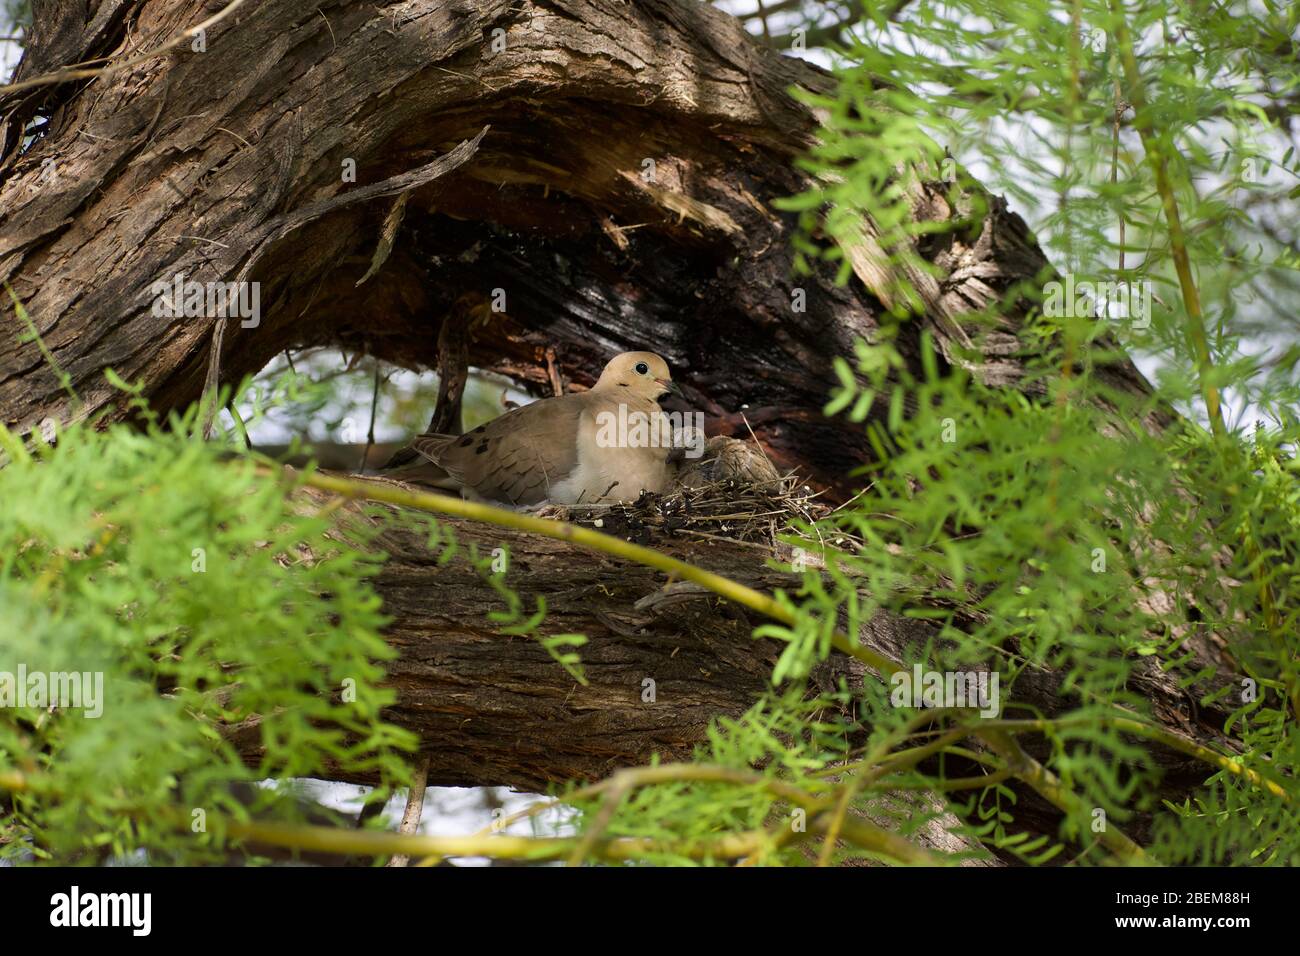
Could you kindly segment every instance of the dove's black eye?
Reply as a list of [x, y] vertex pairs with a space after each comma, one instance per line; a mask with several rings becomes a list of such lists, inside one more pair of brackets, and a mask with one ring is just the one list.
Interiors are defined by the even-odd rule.
[[639, 374], [645, 375], [649, 373], [649, 368], [647, 364], [642, 362], [635, 365], [635, 371]]

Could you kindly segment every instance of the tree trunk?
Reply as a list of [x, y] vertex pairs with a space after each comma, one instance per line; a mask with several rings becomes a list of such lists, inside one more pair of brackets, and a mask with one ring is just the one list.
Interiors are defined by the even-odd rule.
[[[111, 366], [164, 411], [196, 401], [210, 378], [233, 384], [285, 348], [330, 344], [410, 367], [436, 367], [444, 322], [470, 323], [469, 361], [542, 392], [556, 377], [587, 387], [611, 353], [642, 347], [664, 354], [711, 434], [757, 435], [778, 465], [795, 469], [832, 501], [855, 490], [848, 473], [870, 455], [862, 427], [822, 416], [836, 358], [874, 331], [890, 297], [888, 277], [866, 255], [854, 255], [855, 280], [839, 286], [830, 267], [796, 279], [791, 265], [795, 219], [772, 204], [811, 185], [792, 161], [814, 141], [817, 117], [786, 90], [830, 91], [825, 72], [755, 45], [733, 18], [694, 0], [421, 0], [385, 11], [368, 3], [265, 1], [237, 9], [205, 32], [205, 53], [186, 44], [95, 79], [24, 85], [0, 97], [0, 279], [11, 283], [79, 401], [74, 401], [34, 342], [0, 335], [0, 422], [21, 430], [101, 413], [113, 421], [129, 413], [102, 373]], [[662, 576], [560, 543], [454, 523], [458, 534], [489, 549], [505, 540], [515, 557], [511, 585], [549, 602], [548, 633], [584, 632], [588, 687], [577, 685], [532, 638], [502, 638], [484, 618], [497, 597], [463, 562], [437, 567], [418, 538], [392, 531], [384, 542], [392, 557], [378, 582], [402, 656], [392, 673], [402, 700], [393, 715], [431, 746], [431, 784], [505, 784], [534, 789], [649, 759], [686, 757], [713, 717], [742, 712], [767, 683], [775, 647], [748, 636], [754, 621], [702, 594], [663, 590]], [[1018, 328], [962, 329], [962, 317], [1047, 265], [1022, 219], [988, 196], [990, 212], [975, 231], [948, 234], [917, 249], [946, 279], [914, 276], [929, 312], [904, 326], [899, 348], [918, 365], [919, 335], [929, 330], [952, 362], [971, 339], [983, 357], [972, 365], [985, 380], [1014, 387], [1020, 378]], [[173, 0], [37, 0], [35, 30], [17, 80], [29, 83], [66, 64], [107, 56], [111, 67], [153, 49], [213, 12]], [[260, 282], [260, 323], [154, 316], [155, 285], [180, 273], [192, 281]], [[654, 541], [686, 558], [764, 590], [783, 584], [754, 546]], [[1153, 673], [1151, 691], [1168, 723], [1206, 739], [1214, 715], [1192, 715], [1182, 690]], [[923, 637], [916, 622], [877, 619], [865, 639], [894, 655]], [[937, 183], [917, 185], [912, 202], [918, 219], [960, 217]], [[1061, 709], [1055, 682], [1017, 683], [1047, 714]], [[1138, 393], [1147, 387], [1130, 364], [1102, 370], [1110, 386]], [[819, 678], [862, 677], [851, 661], [832, 661]], [[1181, 758], [1170, 757], [1169, 796], [1188, 785]], [[43, 117], [40, 135], [25, 149], [23, 131]], [[21, 328], [7, 302], [6, 327]]]

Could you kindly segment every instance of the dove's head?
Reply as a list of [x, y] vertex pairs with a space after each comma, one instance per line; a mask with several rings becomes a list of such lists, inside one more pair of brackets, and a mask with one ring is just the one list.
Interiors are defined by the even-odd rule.
[[668, 366], [663, 358], [651, 352], [628, 352], [616, 356], [606, 365], [595, 387], [599, 389], [618, 389], [627, 388], [633, 396], [656, 401], [671, 392], [679, 394], [679, 390], [672, 380]]

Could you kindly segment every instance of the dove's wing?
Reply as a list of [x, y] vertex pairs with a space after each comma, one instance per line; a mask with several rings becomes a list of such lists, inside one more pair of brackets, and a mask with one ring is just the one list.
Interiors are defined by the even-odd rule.
[[547, 500], [551, 486], [567, 477], [577, 467], [579, 423], [587, 400], [587, 393], [541, 400], [512, 410], [462, 436], [424, 435], [413, 440], [410, 447], [441, 468], [463, 488], [482, 498], [518, 505], [533, 505]]

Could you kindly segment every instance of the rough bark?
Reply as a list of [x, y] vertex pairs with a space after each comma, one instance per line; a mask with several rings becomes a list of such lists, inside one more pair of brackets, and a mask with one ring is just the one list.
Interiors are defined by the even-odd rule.
[[[868, 257], [855, 258], [856, 280], [837, 286], [830, 270], [795, 279], [790, 241], [796, 223], [772, 204], [810, 185], [791, 161], [814, 141], [817, 117], [786, 90], [829, 90], [823, 71], [752, 44], [736, 20], [692, 0], [413, 0], [399, 6], [265, 0], [216, 26], [202, 54], [185, 47], [93, 81], [30, 86], [0, 97], [0, 280], [10, 282], [81, 402], [74, 403], [34, 343], [0, 335], [0, 423], [26, 431], [47, 418], [126, 417], [126, 405], [102, 377], [105, 367], [145, 384], [147, 398], [164, 411], [198, 399], [210, 370], [231, 384], [286, 347], [332, 344], [412, 367], [437, 366], [439, 341], [463, 343], [472, 362], [542, 391], [560, 379], [588, 386], [610, 353], [644, 347], [664, 354], [711, 434], [757, 434], [774, 459], [838, 496], [854, 488], [847, 473], [869, 456], [862, 428], [822, 417], [834, 359], [875, 330], [890, 288]], [[402, 656], [392, 673], [402, 699], [393, 717], [434, 743], [429, 782], [509, 784], [532, 789], [647, 759], [686, 756], [711, 718], [743, 711], [765, 685], [776, 649], [751, 639], [745, 615], [698, 594], [660, 596], [660, 576], [545, 540], [510, 536], [518, 588], [549, 601], [548, 632], [584, 632], [590, 687], [578, 687], [531, 639], [502, 639], [484, 620], [495, 598], [466, 565], [436, 566], [419, 540], [397, 534], [384, 542], [391, 557], [379, 582]], [[962, 328], [962, 316], [1047, 266], [1021, 219], [994, 199], [976, 228], [930, 240], [917, 250], [946, 278], [916, 277], [929, 312], [903, 328], [901, 350], [914, 359], [922, 330], [933, 334], [952, 361], [969, 340], [982, 356], [970, 363], [987, 381], [1017, 385], [1015, 318], [995, 330]], [[151, 49], [212, 12], [175, 0], [49, 0], [36, 4], [36, 28], [18, 80], [95, 56], [119, 59]], [[200, 281], [260, 281], [262, 318], [255, 329], [207, 318], [156, 319], [151, 286], [178, 273]], [[759, 588], [783, 583], [752, 547], [665, 542], [667, 548]], [[1206, 730], [1174, 684], [1152, 675], [1151, 690], [1170, 725]], [[894, 655], [920, 638], [914, 623], [879, 619], [866, 637]], [[961, 217], [938, 184], [916, 186], [917, 218]], [[455, 168], [426, 181], [410, 176], [489, 129]], [[1017, 685], [1049, 714], [1062, 706], [1051, 676]], [[1129, 364], [1101, 370], [1113, 387], [1138, 393], [1146, 386]], [[29, 148], [22, 132], [36, 117], [48, 120]], [[463, 538], [492, 547], [486, 531], [460, 526]], [[657, 681], [657, 704], [641, 702], [643, 679]], [[468, 336], [443, 325], [482, 315]], [[347, 161], [356, 161], [356, 184], [341, 181]], [[1183, 779], [1171, 757], [1170, 795]], [[19, 328], [7, 301], [0, 323]], [[833, 662], [825, 679], [854, 664]]]

